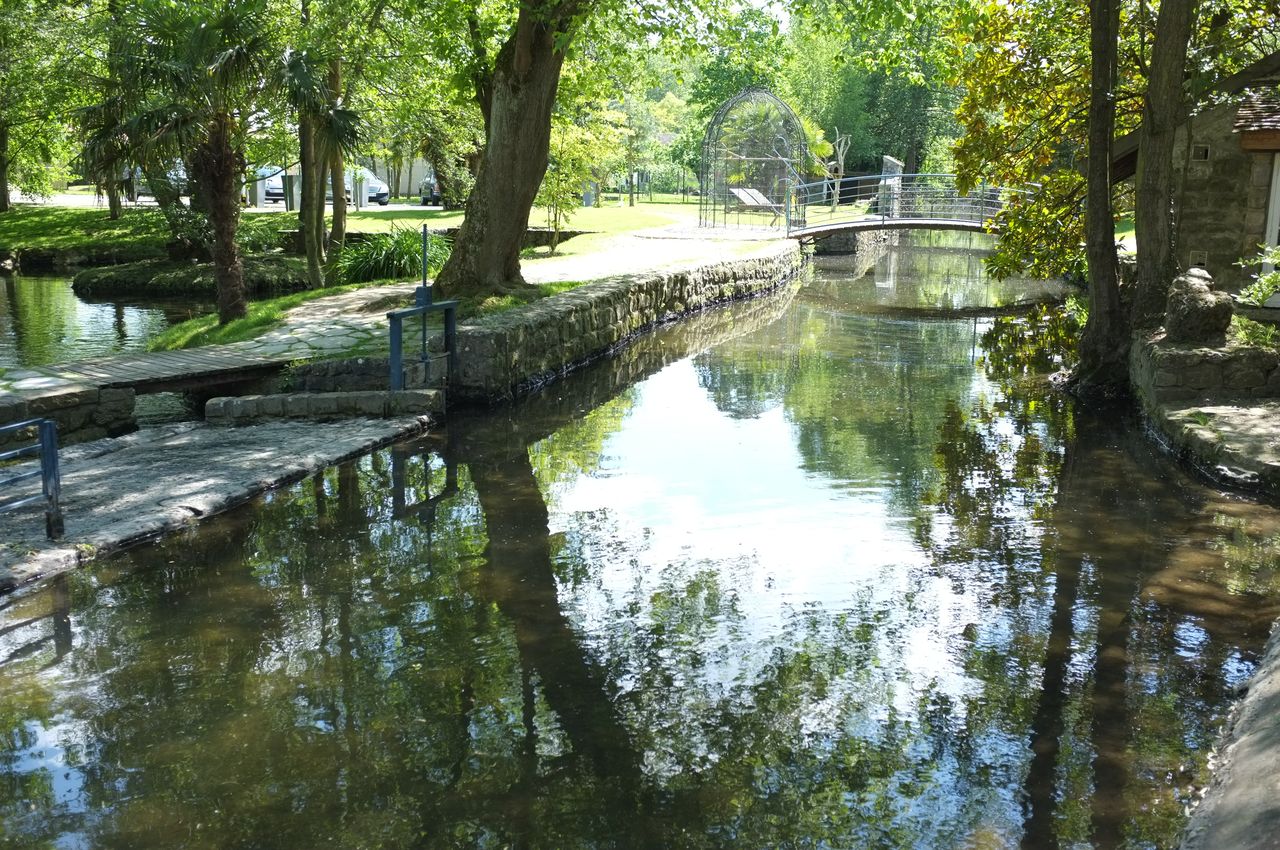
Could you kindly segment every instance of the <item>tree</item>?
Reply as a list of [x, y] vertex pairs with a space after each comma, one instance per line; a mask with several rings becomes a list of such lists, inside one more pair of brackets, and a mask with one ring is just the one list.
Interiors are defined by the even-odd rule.
[[1185, 118], [1184, 86], [1189, 42], [1193, 29], [1197, 0], [1161, 0], [1156, 24], [1140, 128], [1135, 194], [1135, 233], [1138, 255], [1138, 266], [1133, 309], [1135, 326], [1162, 325], [1169, 285], [1177, 273], [1173, 212], [1174, 166], [1173, 157], [1176, 131]]
[[[1117, 144], [1111, 158], [1118, 162], [1137, 151], [1141, 169], [1133, 199], [1140, 230], [1139, 271], [1130, 314], [1112, 306], [1112, 274], [1101, 269], [1115, 250], [1100, 243], [1114, 241], [1113, 224], [1101, 221], [1103, 202], [1095, 173], [1097, 152], [1112, 149], [1112, 140], [1093, 135], [1100, 106], [1083, 70], [1106, 61], [1084, 35], [1097, 32], [1076, 4], [1057, 2], [992, 4], [971, 9], [954, 29], [959, 52], [958, 79], [966, 93], [959, 114], [966, 131], [955, 153], [961, 176], [971, 182], [982, 176], [1004, 185], [1039, 184], [1035, 197], [1014, 204], [1001, 215], [1002, 237], [991, 267], [1001, 275], [1024, 269], [1043, 276], [1074, 273], [1088, 254], [1090, 283], [1106, 317], [1093, 318], [1082, 339], [1080, 389], [1126, 383], [1123, 352], [1132, 327], [1158, 323], [1172, 275], [1176, 224], [1172, 216], [1172, 140], [1180, 121], [1197, 105], [1275, 73], [1279, 62], [1258, 53], [1275, 47], [1269, 28], [1272, 12], [1250, 1], [1230, 3], [1196, 22], [1194, 0], [1175, 0], [1160, 5], [1157, 18], [1147, 5], [1116, 1], [1125, 26], [1118, 29], [1110, 107]], [[1101, 370], [1109, 368], [1118, 374], [1104, 378]]]
[[48, 192], [50, 185], [49, 167], [66, 141], [69, 114], [79, 93], [68, 65], [74, 65], [75, 10], [67, 5], [49, 0], [0, 0], [0, 214], [9, 210], [9, 185], [29, 194]]
[[553, 232], [550, 250], [553, 255], [557, 249], [561, 230], [579, 204], [584, 186], [597, 175], [599, 167], [628, 135], [628, 129], [623, 126], [626, 116], [615, 110], [591, 111], [575, 119], [567, 118], [553, 121], [548, 168], [535, 201], [547, 210], [548, 222]]
[[[476, 184], [467, 201], [466, 214], [449, 261], [436, 281], [449, 294], [486, 294], [507, 291], [522, 284], [518, 254], [533, 203], [547, 167], [552, 114], [564, 61], [585, 29], [606, 19], [616, 44], [631, 38], [631, 44], [650, 32], [676, 30], [695, 26], [692, 13], [699, 0], [669, 3], [598, 0], [542, 0], [520, 4], [514, 14], [509, 7], [504, 39], [490, 63], [489, 43], [481, 31], [481, 18], [473, 6], [455, 13], [473, 35], [471, 61], [465, 67], [485, 121], [486, 143], [476, 176]], [[610, 38], [603, 32], [591, 31], [607, 44]]]
[[179, 6], [158, 0], [134, 5], [128, 21], [129, 38], [124, 76], [142, 97], [130, 121], [147, 148], [188, 153], [191, 177], [208, 216], [220, 324], [246, 315], [246, 299], [242, 265], [235, 239], [240, 213], [240, 191], [246, 166], [245, 145], [252, 117], [273, 78], [270, 63], [277, 54], [269, 33], [266, 0], [200, 0]]
[[1079, 365], [1073, 377], [1073, 385], [1081, 395], [1108, 394], [1127, 383], [1128, 329], [1121, 312], [1117, 273], [1117, 260], [1111, 192], [1111, 146], [1114, 133], [1118, 43], [1121, 0], [1090, 0], [1090, 95], [1088, 116], [1089, 138], [1086, 221], [1089, 282], [1089, 317], [1082, 335]]

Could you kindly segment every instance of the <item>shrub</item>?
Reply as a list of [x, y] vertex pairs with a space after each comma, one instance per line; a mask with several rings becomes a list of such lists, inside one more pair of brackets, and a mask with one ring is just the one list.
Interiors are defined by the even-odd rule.
[[[411, 279], [420, 275], [422, 267], [422, 239], [420, 231], [404, 228], [395, 228], [389, 233], [371, 235], [360, 242], [345, 245], [337, 264], [339, 283], [348, 284], [384, 279]], [[432, 234], [428, 250], [427, 275], [432, 278], [440, 271], [449, 255], [451, 247], [448, 240]]]
[[1274, 294], [1280, 290], [1280, 247], [1265, 248], [1254, 260], [1240, 262], [1245, 266], [1260, 265], [1265, 262], [1273, 265], [1273, 271], [1258, 275], [1253, 283], [1243, 289], [1239, 296], [1239, 301], [1255, 306], [1261, 306]]
[[275, 214], [242, 215], [236, 234], [236, 242], [242, 254], [257, 254], [270, 252], [280, 247], [280, 232], [282, 220]]

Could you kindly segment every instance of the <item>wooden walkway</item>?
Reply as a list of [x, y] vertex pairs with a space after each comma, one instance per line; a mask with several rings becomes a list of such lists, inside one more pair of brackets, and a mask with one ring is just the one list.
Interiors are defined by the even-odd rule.
[[72, 362], [31, 371], [45, 371], [60, 378], [106, 388], [133, 388], [138, 394], [179, 391], [205, 385], [232, 382], [272, 372], [297, 359], [296, 355], [270, 355], [243, 351], [224, 346], [212, 346], [201, 349], [130, 354]]

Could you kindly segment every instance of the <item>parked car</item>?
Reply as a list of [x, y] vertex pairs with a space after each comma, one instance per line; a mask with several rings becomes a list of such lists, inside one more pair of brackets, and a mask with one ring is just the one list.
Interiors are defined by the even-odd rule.
[[[276, 166], [262, 166], [257, 169], [258, 178], [265, 180], [264, 198], [268, 202], [284, 202], [284, 170]], [[361, 167], [356, 170], [361, 176], [366, 191], [366, 203], [376, 203], [384, 206], [388, 204], [390, 199], [390, 190], [388, 185], [369, 169]], [[348, 171], [345, 182], [345, 193], [349, 202], [352, 196], [353, 172]], [[332, 200], [331, 184], [326, 180], [326, 200]]]
[[419, 192], [421, 205], [442, 205], [443, 200], [439, 182], [435, 175], [430, 173], [420, 181]]
[[264, 182], [264, 201], [268, 203], [282, 203], [284, 199], [284, 183], [283, 179], [284, 169], [273, 165], [264, 165], [256, 169], [256, 178]]
[[[345, 192], [348, 202], [352, 197], [353, 177], [356, 173], [360, 174], [365, 188], [366, 203], [376, 203], [382, 206], [388, 205], [390, 198], [390, 187], [368, 168], [360, 167], [354, 170], [348, 170], [345, 180]], [[326, 199], [332, 199], [331, 183], [327, 184]]]

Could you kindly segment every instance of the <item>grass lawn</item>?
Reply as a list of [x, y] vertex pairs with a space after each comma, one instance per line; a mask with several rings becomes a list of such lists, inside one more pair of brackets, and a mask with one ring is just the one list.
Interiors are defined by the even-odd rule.
[[0, 215], [0, 250], [32, 249], [75, 250], [89, 247], [115, 249], [137, 247], [141, 244], [162, 249], [169, 236], [164, 220], [156, 209], [126, 209], [121, 219], [112, 222], [106, 209], [52, 206], [28, 204], [15, 204], [10, 211]]
[[1132, 216], [1127, 216], [1117, 220], [1115, 228], [1115, 236], [1116, 240], [1121, 246], [1122, 250], [1130, 252], [1136, 252], [1135, 231], [1134, 221]]
[[[698, 204], [654, 203], [642, 202], [633, 207], [619, 206], [616, 201], [600, 208], [579, 208], [574, 210], [564, 229], [614, 234], [691, 222], [697, 223]], [[382, 232], [397, 227], [419, 228], [425, 223], [435, 230], [459, 226], [463, 218], [462, 211], [445, 211], [432, 209], [392, 210], [375, 207], [349, 213], [348, 228], [353, 231]], [[547, 215], [545, 209], [533, 208], [529, 221], [530, 227], [547, 227]]]
[[[0, 249], [81, 249], [89, 247], [118, 249], [142, 244], [162, 248], [168, 237], [164, 221], [158, 210], [151, 208], [127, 208], [120, 220], [111, 222], [105, 209], [27, 204], [15, 204], [11, 211], [0, 215]], [[696, 221], [698, 205], [660, 202], [643, 202], [634, 207], [613, 205], [575, 210], [565, 228], [611, 234]], [[352, 231], [382, 232], [398, 227], [419, 228], [423, 223], [441, 229], [460, 225], [463, 212], [424, 209], [386, 210], [376, 207], [350, 213], [348, 227]], [[259, 222], [268, 219], [277, 222], [280, 229], [296, 228], [295, 214], [283, 212], [246, 212], [242, 220]], [[546, 226], [546, 212], [535, 208], [530, 217], [531, 227]]]

